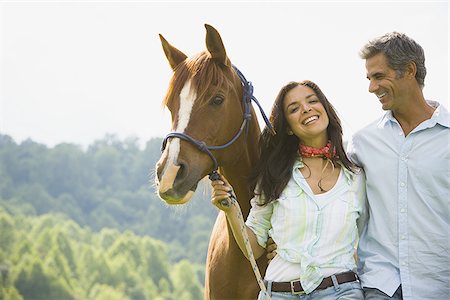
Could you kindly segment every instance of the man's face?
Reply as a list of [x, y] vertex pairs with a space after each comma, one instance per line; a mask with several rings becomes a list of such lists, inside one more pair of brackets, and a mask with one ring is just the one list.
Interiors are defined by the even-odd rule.
[[401, 104], [406, 86], [406, 78], [398, 76], [396, 71], [388, 66], [386, 58], [383, 53], [380, 53], [366, 60], [367, 79], [368, 78], [370, 82], [369, 87], [369, 92], [376, 95], [382, 105], [382, 110], [394, 110]]

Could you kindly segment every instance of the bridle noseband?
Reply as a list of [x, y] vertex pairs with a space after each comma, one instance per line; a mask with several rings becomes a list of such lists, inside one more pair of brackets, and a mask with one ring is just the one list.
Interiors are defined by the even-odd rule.
[[243, 121], [239, 130], [233, 138], [228, 142], [222, 145], [216, 146], [208, 146], [205, 142], [197, 140], [184, 133], [174, 132], [167, 134], [162, 143], [161, 151], [165, 150], [168, 139], [173, 138], [178, 138], [187, 141], [196, 146], [198, 150], [207, 154], [212, 159], [214, 166], [213, 171], [209, 175], [210, 180], [216, 180], [220, 178], [220, 176], [217, 172], [218, 168], [218, 163], [211, 151], [224, 149], [233, 144], [241, 135], [244, 130], [248, 128], [249, 121], [251, 120], [251, 107], [250, 105], [252, 100], [256, 103], [268, 128], [273, 131], [273, 128], [263, 110], [260, 104], [253, 94], [253, 88], [252, 83], [246, 80], [246, 79], [239, 69], [233, 65], [233, 67], [240, 79], [243, 87], [243, 104], [244, 108]]

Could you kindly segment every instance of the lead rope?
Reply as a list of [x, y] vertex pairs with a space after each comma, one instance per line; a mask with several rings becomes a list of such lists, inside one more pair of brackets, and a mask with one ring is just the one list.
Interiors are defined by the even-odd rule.
[[246, 232], [246, 227], [240, 207], [233, 193], [230, 196], [230, 202], [227, 201], [228, 207], [230, 204], [236, 206], [237, 210], [237, 215], [238, 223], [244, 242], [250, 263], [256, 278], [258, 284], [261, 290], [265, 296], [266, 300], [270, 300], [271, 299], [267, 291], [266, 287], [264, 283], [258, 267], [251, 247], [247, 231]]
[[[254, 256], [250, 243], [241, 209], [233, 192], [230, 190], [230, 198], [229, 196], [230, 201], [225, 200], [225, 199], [221, 201], [221, 205], [228, 207], [232, 205], [236, 206], [237, 210], [237, 218], [241, 236], [242, 235], [248, 256], [250, 263], [259, 286], [264, 295], [266, 300], [271, 300], [261, 275]], [[209, 174], [209, 180], [219, 180], [220, 176], [217, 171], [214, 171]]]

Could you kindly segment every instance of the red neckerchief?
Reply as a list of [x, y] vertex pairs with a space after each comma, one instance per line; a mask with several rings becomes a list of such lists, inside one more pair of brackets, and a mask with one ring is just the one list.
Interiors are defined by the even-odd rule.
[[335, 157], [336, 154], [335, 149], [332, 154], [331, 150], [332, 146], [331, 145], [331, 141], [327, 141], [329, 142], [324, 147], [320, 148], [316, 148], [304, 145], [300, 143], [299, 146], [299, 152], [302, 157], [325, 157], [331, 159], [333, 158], [331, 157]]

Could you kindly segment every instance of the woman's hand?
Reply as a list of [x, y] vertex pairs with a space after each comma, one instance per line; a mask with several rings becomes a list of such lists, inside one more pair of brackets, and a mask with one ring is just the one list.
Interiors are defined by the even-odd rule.
[[212, 188], [213, 188], [212, 193], [211, 200], [212, 204], [218, 208], [226, 213], [230, 211], [231, 207], [231, 201], [230, 197], [234, 194], [233, 190], [231, 186], [223, 175], [220, 175], [220, 179], [211, 182]]
[[277, 245], [276, 244], [271, 237], [270, 237], [267, 242], [266, 251], [266, 257], [268, 260], [269, 263], [276, 255], [278, 253], [276, 252], [277, 248]]
[[242, 220], [242, 215], [239, 204], [237, 201], [232, 188], [224, 176], [220, 175], [219, 179], [211, 182], [213, 190], [212, 189], [211, 203], [224, 212], [233, 233], [233, 235], [240, 249], [247, 259], [249, 258], [247, 250], [247, 246], [243, 236], [243, 232], [246, 232], [248, 236], [248, 241], [252, 249], [255, 259], [257, 259], [264, 253], [265, 249], [258, 244], [256, 235], [251, 229], [246, 226], [244, 220]]

